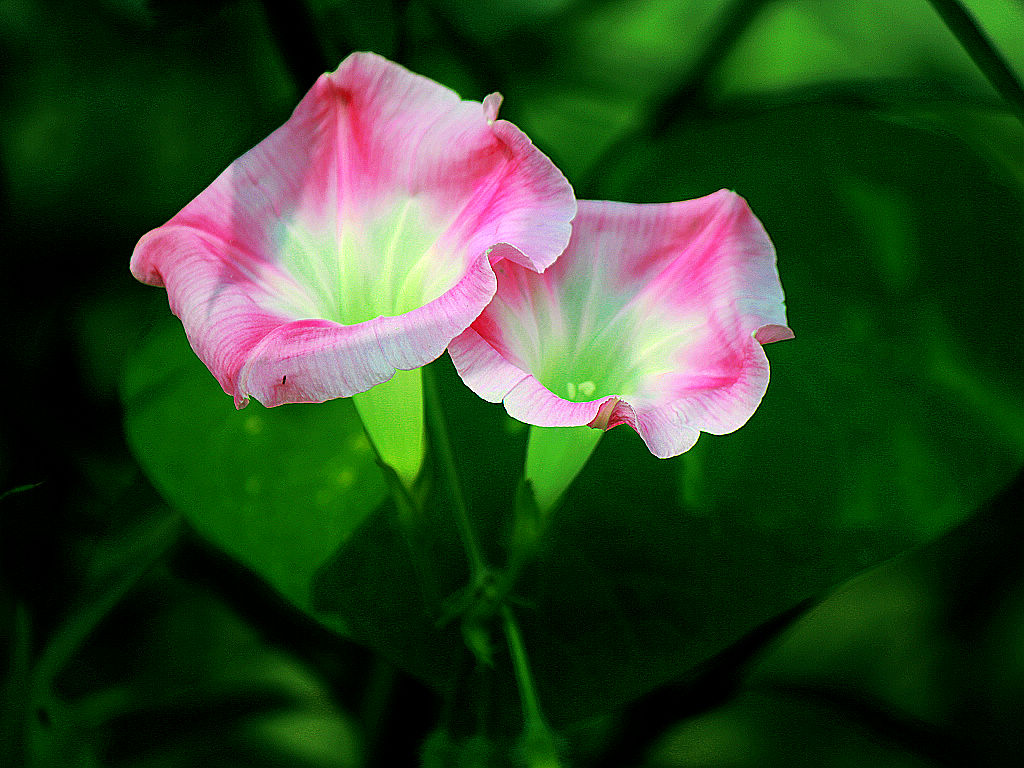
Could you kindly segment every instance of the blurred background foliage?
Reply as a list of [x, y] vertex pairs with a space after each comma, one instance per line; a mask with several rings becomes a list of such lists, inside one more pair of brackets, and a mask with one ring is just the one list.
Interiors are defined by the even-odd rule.
[[[523, 577], [520, 617], [543, 701], [574, 766], [1018, 765], [1024, 742], [1024, 565], [1019, 470], [1024, 460], [1024, 372], [1018, 347], [1024, 319], [1024, 100], [1005, 99], [1007, 85], [949, 29], [951, 2], [859, 0], [618, 0], [396, 1], [0, 0], [0, 212], [7, 269], [0, 286], [8, 393], [0, 442], [0, 532], [0, 766], [363, 766], [416, 764], [421, 743], [432, 732], [427, 758], [471, 765], [475, 736], [515, 740], [516, 693], [471, 680], [459, 715], [444, 708], [465, 657], [455, 628], [437, 630], [418, 611], [416, 578], [388, 517], [394, 513], [347, 404], [237, 411], [190, 352], [161, 292], [133, 283], [126, 264], [138, 236], [167, 220], [234, 159], [281, 123], [318, 74], [354, 50], [375, 50], [476, 99], [500, 89], [504, 113], [564, 170], [580, 196], [644, 202], [683, 199], [730, 187], [746, 197], [775, 240], [795, 340], [769, 348], [774, 379], [760, 411], [738, 434], [704, 438], [682, 459], [657, 462], [625, 428], [609, 433], [567, 500], [547, 551]], [[444, 359], [434, 367], [469, 505], [496, 561], [507, 519], [491, 500], [512, 496], [526, 432], [465, 391]], [[972, 0], [965, 5], [1012, 72], [1024, 73], [1024, 2]], [[464, 562], [445, 520], [438, 519], [431, 551], [451, 589], [465, 581]]]

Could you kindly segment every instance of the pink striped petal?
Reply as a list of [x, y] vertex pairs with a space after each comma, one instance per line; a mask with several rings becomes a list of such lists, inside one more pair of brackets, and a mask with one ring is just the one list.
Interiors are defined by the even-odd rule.
[[438, 357], [452, 339], [473, 321], [495, 293], [493, 263], [507, 258], [534, 270], [547, 268], [567, 244], [576, 205], [570, 185], [555, 167], [516, 127], [496, 117], [501, 98], [494, 93], [482, 103], [460, 100], [455, 92], [371, 53], [350, 55], [335, 72], [321, 76], [284, 125], [234, 163], [168, 223], [141, 238], [130, 266], [138, 280], [167, 288], [172, 311], [180, 317], [193, 348], [241, 408], [252, 395], [268, 406], [289, 402], [314, 402], [355, 394]]
[[776, 268], [774, 249], [764, 229], [741, 197], [724, 190], [697, 200], [651, 205], [581, 201], [569, 246], [552, 268], [540, 276], [507, 261], [497, 265], [498, 289], [494, 300], [475, 322], [448, 347], [464, 383], [491, 402], [502, 401], [512, 417], [539, 426], [593, 426], [604, 430], [625, 423], [635, 428], [655, 456], [670, 457], [690, 449], [702, 431], [720, 435], [735, 430], [750, 418], [766, 391], [770, 370], [761, 344], [793, 337], [786, 323], [784, 299]]

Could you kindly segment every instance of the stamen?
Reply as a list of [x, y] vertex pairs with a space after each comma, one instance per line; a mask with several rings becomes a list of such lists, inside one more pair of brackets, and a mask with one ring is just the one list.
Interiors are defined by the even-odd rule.
[[571, 381], [566, 383], [566, 391], [568, 395], [568, 399], [575, 402], [578, 396], [581, 400], [590, 399], [596, 390], [596, 385], [591, 379], [577, 384]]

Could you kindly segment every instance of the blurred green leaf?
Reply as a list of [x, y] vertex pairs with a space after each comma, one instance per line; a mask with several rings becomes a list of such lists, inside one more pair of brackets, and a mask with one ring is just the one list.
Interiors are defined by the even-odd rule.
[[[762, 407], [747, 426], [731, 436], [707, 436], [679, 460], [657, 461], [625, 427], [609, 433], [569, 494], [535, 563], [526, 569], [514, 594], [526, 607], [519, 613], [542, 701], [556, 723], [608, 710], [689, 671], [769, 618], [906, 548], [932, 539], [964, 518], [1013, 474], [1024, 456], [1024, 438], [1006, 426], [1007, 415], [1024, 419], [1010, 394], [1024, 392], [1024, 376], [1002, 365], [1013, 354], [1014, 336], [994, 334], [992, 328], [1013, 328], [1023, 296], [1016, 260], [1023, 243], [1019, 192], [956, 139], [850, 110], [803, 108], [673, 132], [657, 145], [640, 146], [607, 181], [610, 198], [682, 200], [728, 184], [747, 196], [775, 239], [797, 340], [769, 347], [774, 379]], [[374, 517], [340, 541], [333, 557], [323, 546], [320, 573], [290, 562], [315, 584], [313, 610], [338, 616], [357, 639], [441, 690], [450, 691], [464, 653], [457, 631], [436, 626], [392, 512]], [[500, 411], [467, 393], [447, 362], [437, 366], [450, 419], [460, 424], [451, 439], [470, 510], [491, 563], [503, 562], [525, 437]], [[423, 526], [435, 532], [428, 549], [440, 594], [465, 586], [465, 562], [444, 499], [434, 494]], [[260, 545], [225, 539], [223, 530], [212, 537], [250, 564]], [[309, 444], [291, 443], [282, 433], [274, 442], [289, 447], [294, 468], [310, 465]], [[217, 412], [241, 419], [221, 397]], [[985, 261], [975, 257], [984, 231]], [[163, 465], [188, 467], [181, 456]], [[1000, 377], [998, 393], [985, 383]]]
[[[884, 0], [861, 0], [855, 3], [821, 3], [814, 0], [787, 0], [766, 4], [724, 66], [719, 81], [723, 93], [730, 95], [747, 94], [813, 85], [830, 85], [838, 82], [907, 77], [947, 82], [967, 93], [995, 98], [995, 91], [928, 1], [893, 4]], [[1024, 66], [1024, 38], [1018, 33], [1024, 21], [1024, 6], [1000, 0], [972, 0], [966, 4], [1007, 59], [1019, 72]]]
[[[681, 724], [654, 750], [644, 765], [648, 768], [761, 768], [768, 766], [812, 765], [827, 768], [845, 768], [849, 766], [876, 766], [880, 768], [930, 768], [937, 763], [908, 751], [904, 733], [893, 733], [886, 739], [823, 702], [790, 699], [783, 695], [747, 694], [728, 706]], [[932, 738], [932, 751], [939, 751], [944, 745], [938, 734], [914, 732], [914, 739]], [[899, 730], [899, 723], [889, 723], [895, 732]]]
[[[604, 197], [632, 200], [682, 200], [728, 185], [746, 195], [776, 241], [796, 340], [768, 348], [774, 375], [764, 404], [748, 425], [732, 436], [704, 436], [696, 448], [676, 462], [655, 462], [625, 428], [609, 434], [571, 492], [557, 522], [549, 549], [519, 592], [536, 610], [523, 614], [523, 628], [545, 704], [554, 717], [571, 719], [633, 697], [708, 658], [769, 617], [908, 547], [933, 539], [963, 519], [1008, 480], [1024, 458], [1024, 370], [1012, 364], [1024, 295], [1018, 258], [1024, 247], [1021, 190], [956, 138], [849, 109], [804, 108], [679, 129], [655, 146], [638, 145], [605, 182]], [[492, 441], [483, 453], [500, 464], [507, 459]], [[479, 475], [479, 462], [463, 473]]]
[[787, 698], [839, 707], [837, 711], [885, 733], [885, 714], [889, 724], [914, 724], [914, 732], [932, 735], [914, 748], [946, 765], [1013, 765], [1019, 760], [1024, 738], [1018, 723], [1024, 700], [1024, 590], [1020, 543], [1024, 534], [1024, 474], [970, 520], [933, 543], [888, 562], [845, 584], [791, 627], [751, 671], [747, 685], [756, 690], [783, 692]]
[[190, 348], [177, 321], [169, 321], [146, 339], [127, 364], [122, 391], [126, 410], [125, 424], [129, 442], [142, 467], [171, 504], [183, 513], [199, 532], [256, 572], [298, 607], [311, 611], [311, 581], [318, 568], [346, 541], [381, 501], [387, 491], [355, 411], [347, 399], [315, 405], [288, 405], [269, 410], [255, 403], [238, 412]]
[[766, 399], [749, 424], [731, 436], [707, 436], [677, 462], [655, 463], [626, 429], [610, 432], [566, 500], [549, 551], [524, 594], [537, 608], [522, 620], [544, 700], [553, 712], [567, 718], [639, 694], [708, 657], [768, 617], [907, 547], [932, 539], [962, 519], [1007, 481], [1024, 459], [1024, 433], [1006, 425], [1021, 423], [1024, 370], [1012, 365], [1024, 295], [1018, 258], [1024, 246], [1020, 191], [953, 138], [852, 110], [805, 108], [679, 129], [655, 146], [637, 146], [606, 181], [604, 191], [611, 199], [666, 200], [690, 198], [727, 185], [747, 196], [776, 242], [795, 340], [768, 348], [774, 375]]
[[[433, 538], [418, 540], [425, 556], [414, 561], [393, 505], [388, 504], [355, 532], [317, 574], [313, 584], [313, 607], [319, 615], [336, 617], [344, 625], [349, 636], [441, 691], [451, 691], [458, 664], [464, 651], [457, 623], [439, 624], [435, 604], [436, 597], [454, 593], [469, 580], [465, 562], [453, 525], [433, 503], [426, 508], [427, 519], [415, 522]], [[432, 570], [427, 575], [418, 570], [421, 562]]]
[[33, 490], [41, 485], [43, 483], [39, 483], [25, 484], [8, 489], [0, 492], [0, 501], [4, 501], [7, 497]]
[[3, 653], [0, 660], [4, 670], [4, 678], [0, 688], [0, 758], [4, 763], [14, 765], [24, 762], [24, 751], [25, 721], [30, 690], [31, 636], [31, 623], [25, 606], [13, 601], [4, 589], [0, 594], [0, 617], [7, 635], [0, 647]]
[[[102, 764], [88, 724], [78, 709], [63, 700], [56, 681], [91, 638], [125, 598], [153, 568], [177, 540], [180, 520], [162, 510], [160, 514], [145, 515], [129, 530], [120, 530], [111, 538], [94, 547], [94, 553], [80, 577], [81, 591], [39, 653], [27, 675], [23, 673], [19, 682], [24, 686], [13, 699], [22, 709], [16, 721], [24, 733], [26, 762], [32, 766], [78, 766], [91, 768]], [[19, 613], [18, 642], [28, 643], [30, 627], [27, 615]]]
[[[235, 767], [356, 768], [363, 765], [363, 740], [358, 721], [347, 712], [321, 670], [314, 670], [271, 642], [205, 588], [160, 572], [125, 603], [115, 625], [105, 628], [106, 636], [87, 647], [62, 681], [66, 713], [73, 717], [79, 736], [96, 747], [100, 765], [110, 768], [189, 768], [200, 765]], [[342, 688], [352, 685], [346, 644], [332, 646], [333, 684]], [[110, 640], [113, 636], [123, 641], [120, 646]]]
[[[617, 182], [619, 194], [647, 199], [679, 199], [729, 185], [748, 198], [775, 241], [795, 342], [770, 347], [774, 378], [762, 407], [748, 426], [730, 438], [704, 440], [684, 461], [688, 501], [698, 509], [741, 505], [755, 489], [759, 507], [778, 524], [800, 521], [809, 496], [815, 499], [812, 525], [870, 528], [884, 521], [909, 540], [943, 531], [1001, 486], [1024, 458], [1024, 433], [1010, 426], [1023, 423], [1024, 370], [1013, 362], [1024, 287], [1018, 260], [1024, 244], [1024, 194], [1009, 176], [998, 174], [956, 138], [849, 109], [806, 107], [679, 130], [658, 147], [658, 169], [645, 160]], [[684, 170], [672, 176], [659, 171], [667, 165]]]
[[[999, 487], [1024, 461], [1024, 371], [1015, 365], [1024, 293], [1018, 257], [1024, 248], [1017, 126], [1005, 125], [974, 147], [949, 132], [950, 122], [905, 112], [889, 117], [847, 106], [783, 106], [679, 125], [654, 142], [639, 140], [616, 155], [597, 181], [599, 197], [640, 202], [687, 199], [730, 186], [748, 199], [776, 242], [795, 340], [769, 348], [774, 380], [757, 415], [735, 435], [705, 437], [680, 460], [656, 461], [626, 427], [609, 433], [566, 500], [540, 553], [515, 589], [521, 626], [544, 707], [559, 725], [609, 710], [693, 669], [762, 623], [875, 563], [951, 529]], [[237, 412], [184, 344], [177, 328], [148, 342], [134, 360], [125, 386], [129, 438], [147, 473], [203, 534], [258, 572], [296, 603], [440, 690], [457, 695], [466, 651], [455, 626], [438, 627], [423, 573], [416, 570], [391, 505], [370, 516], [385, 490], [367, 455], [344, 440], [358, 429], [347, 402]], [[583, 172], [600, 153], [574, 146], [644, 124], [642, 104], [666, 86], [666, 78], [636, 76], [646, 71], [683, 73], [689, 60], [671, 31], [690, 18], [708, 26], [720, 3], [693, 4], [677, 16], [672, 3], [659, 3], [635, 19], [633, 4], [612, 2], [581, 18], [565, 56], [586, 47], [590, 56], [529, 94], [526, 123], [542, 128], [542, 148]], [[842, 74], [926, 80], [936, 67], [979, 102], [989, 97], [961, 51], [946, 51], [947, 35], [925, 4], [906, 13], [921, 21], [884, 51], [876, 46], [883, 15], [848, 28], [840, 11], [780, 2], [750, 33], [712, 87], [743, 94], [822, 83], [837, 61], [853, 61]], [[443, 393], [468, 506], [491, 564], [502, 564], [526, 435], [500, 411], [472, 396], [442, 362]], [[434, 533], [426, 549], [440, 595], [465, 587], [466, 566], [443, 495], [433, 494], [420, 524]], [[485, 41], [512, 30], [482, 17], [462, 30]], [[346, 495], [331, 485], [350, 461], [354, 479]], [[507, 661], [497, 652], [496, 677], [509, 684]], [[339, 493], [338, 504], [318, 504], [325, 488]], [[517, 706], [507, 689], [493, 696], [500, 706]], [[618, 58], [651, 51], [655, 51], [626, 68]], [[619, 35], [631, 48], [606, 43]], [[600, 21], [618, 19], [611, 33]]]
[[[97, 547], [80, 577], [82, 591], [71, 604], [63, 621], [52, 635], [36, 662], [32, 673], [34, 681], [33, 696], [41, 700], [51, 696], [54, 681], [80, 647], [126, 596], [167, 553], [177, 540], [180, 530], [179, 518], [164, 511], [141, 518], [130, 530], [121, 530]], [[42, 706], [39, 700], [34, 706]]]
[[446, 731], [436, 731], [429, 736], [423, 747], [421, 768], [484, 768], [495, 763], [495, 747], [483, 737], [473, 736], [460, 740], [453, 739]]
[[[165, 220], [213, 179], [227, 163], [283, 121], [297, 96], [252, 4], [229, 2], [137, 2], [133, 0], [106, 0], [107, 9], [96, 8], [98, 4], [54, 3], [29, 0], [5, 7], [0, 24], [0, 45], [10, 50], [18, 75], [6, 79], [0, 94], [0, 155], [11, 194], [10, 210], [37, 239], [68, 231], [76, 238], [99, 231], [105, 239], [105, 254], [93, 267], [102, 270], [128, 256], [129, 238]], [[94, 196], [82, 192], [102, 183], [107, 193]], [[74, 258], [61, 258], [68, 268], [77, 269]]]
[[73, 712], [57, 701], [47, 702], [45, 708], [34, 709], [28, 713], [26, 732], [27, 737], [26, 768], [98, 768], [102, 765], [95, 746]]

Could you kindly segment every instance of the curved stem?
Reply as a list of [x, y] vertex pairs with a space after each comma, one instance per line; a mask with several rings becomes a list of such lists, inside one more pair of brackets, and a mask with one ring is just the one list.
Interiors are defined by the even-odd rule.
[[51, 699], [54, 682], [59, 674], [87, 639], [128, 594], [164, 557], [178, 538], [181, 530], [179, 519], [175, 517], [155, 525], [152, 531], [143, 531], [148, 535], [137, 542], [138, 556], [123, 568], [118, 579], [94, 598], [76, 609], [60, 626], [42, 652], [32, 672], [31, 699], [34, 706], [42, 706]]
[[657, 136], [671, 126], [680, 113], [704, 102], [710, 80], [717, 72], [722, 63], [732, 51], [737, 41], [760, 11], [771, 0], [735, 0], [722, 14], [714, 31], [679, 86], [655, 106], [648, 121], [648, 129], [653, 136]]
[[530, 668], [524, 644], [518, 627], [510, 608], [504, 604], [501, 609], [501, 615], [506, 636], [519, 689], [521, 702], [525, 719], [529, 722], [543, 719]]
[[930, 0], [931, 4], [972, 60], [1015, 113], [1017, 118], [1024, 124], [1024, 87], [1019, 79], [970, 13], [958, 0]]
[[262, 5], [269, 30], [274, 38], [283, 60], [297, 88], [302, 92], [311, 87], [319, 76], [332, 68], [325, 53], [306, 2], [286, 2], [282, 0], [262, 0]]
[[500, 611], [519, 693], [524, 719], [523, 750], [527, 765], [531, 768], [558, 768], [561, 764], [558, 757], [556, 738], [543, 716], [523, 640], [512, 611], [507, 604], [502, 604]]
[[[524, 715], [523, 751], [529, 768], [560, 768], [555, 738], [543, 716], [533, 679], [525, 646], [513, 614], [503, 595], [499, 599], [498, 608], [507, 642]], [[440, 398], [434, 372], [429, 366], [425, 373], [425, 390], [427, 402], [427, 419], [431, 429], [432, 441], [449, 485], [455, 517], [470, 565], [474, 584], [482, 584], [490, 573], [470, 520], [456, 469], [448, 431], [440, 405]]]
[[488, 569], [469, 517], [457, 472], [446, 423], [441, 407], [439, 393], [433, 369], [428, 365], [424, 370], [424, 380], [427, 403], [427, 419], [431, 432], [433, 445], [437, 452], [438, 462], [442, 467], [450, 490], [455, 521], [464, 545], [469, 562], [474, 583], [483, 578]]
[[750, 23], [770, 0], [735, 0], [722, 13], [714, 31], [707, 39], [706, 44], [678, 85], [649, 109], [649, 118], [612, 143], [592, 165], [581, 188], [587, 197], [599, 196], [597, 185], [606, 174], [608, 167], [623, 151], [644, 136], [655, 137], [667, 130], [678, 117], [705, 101], [708, 84]]

